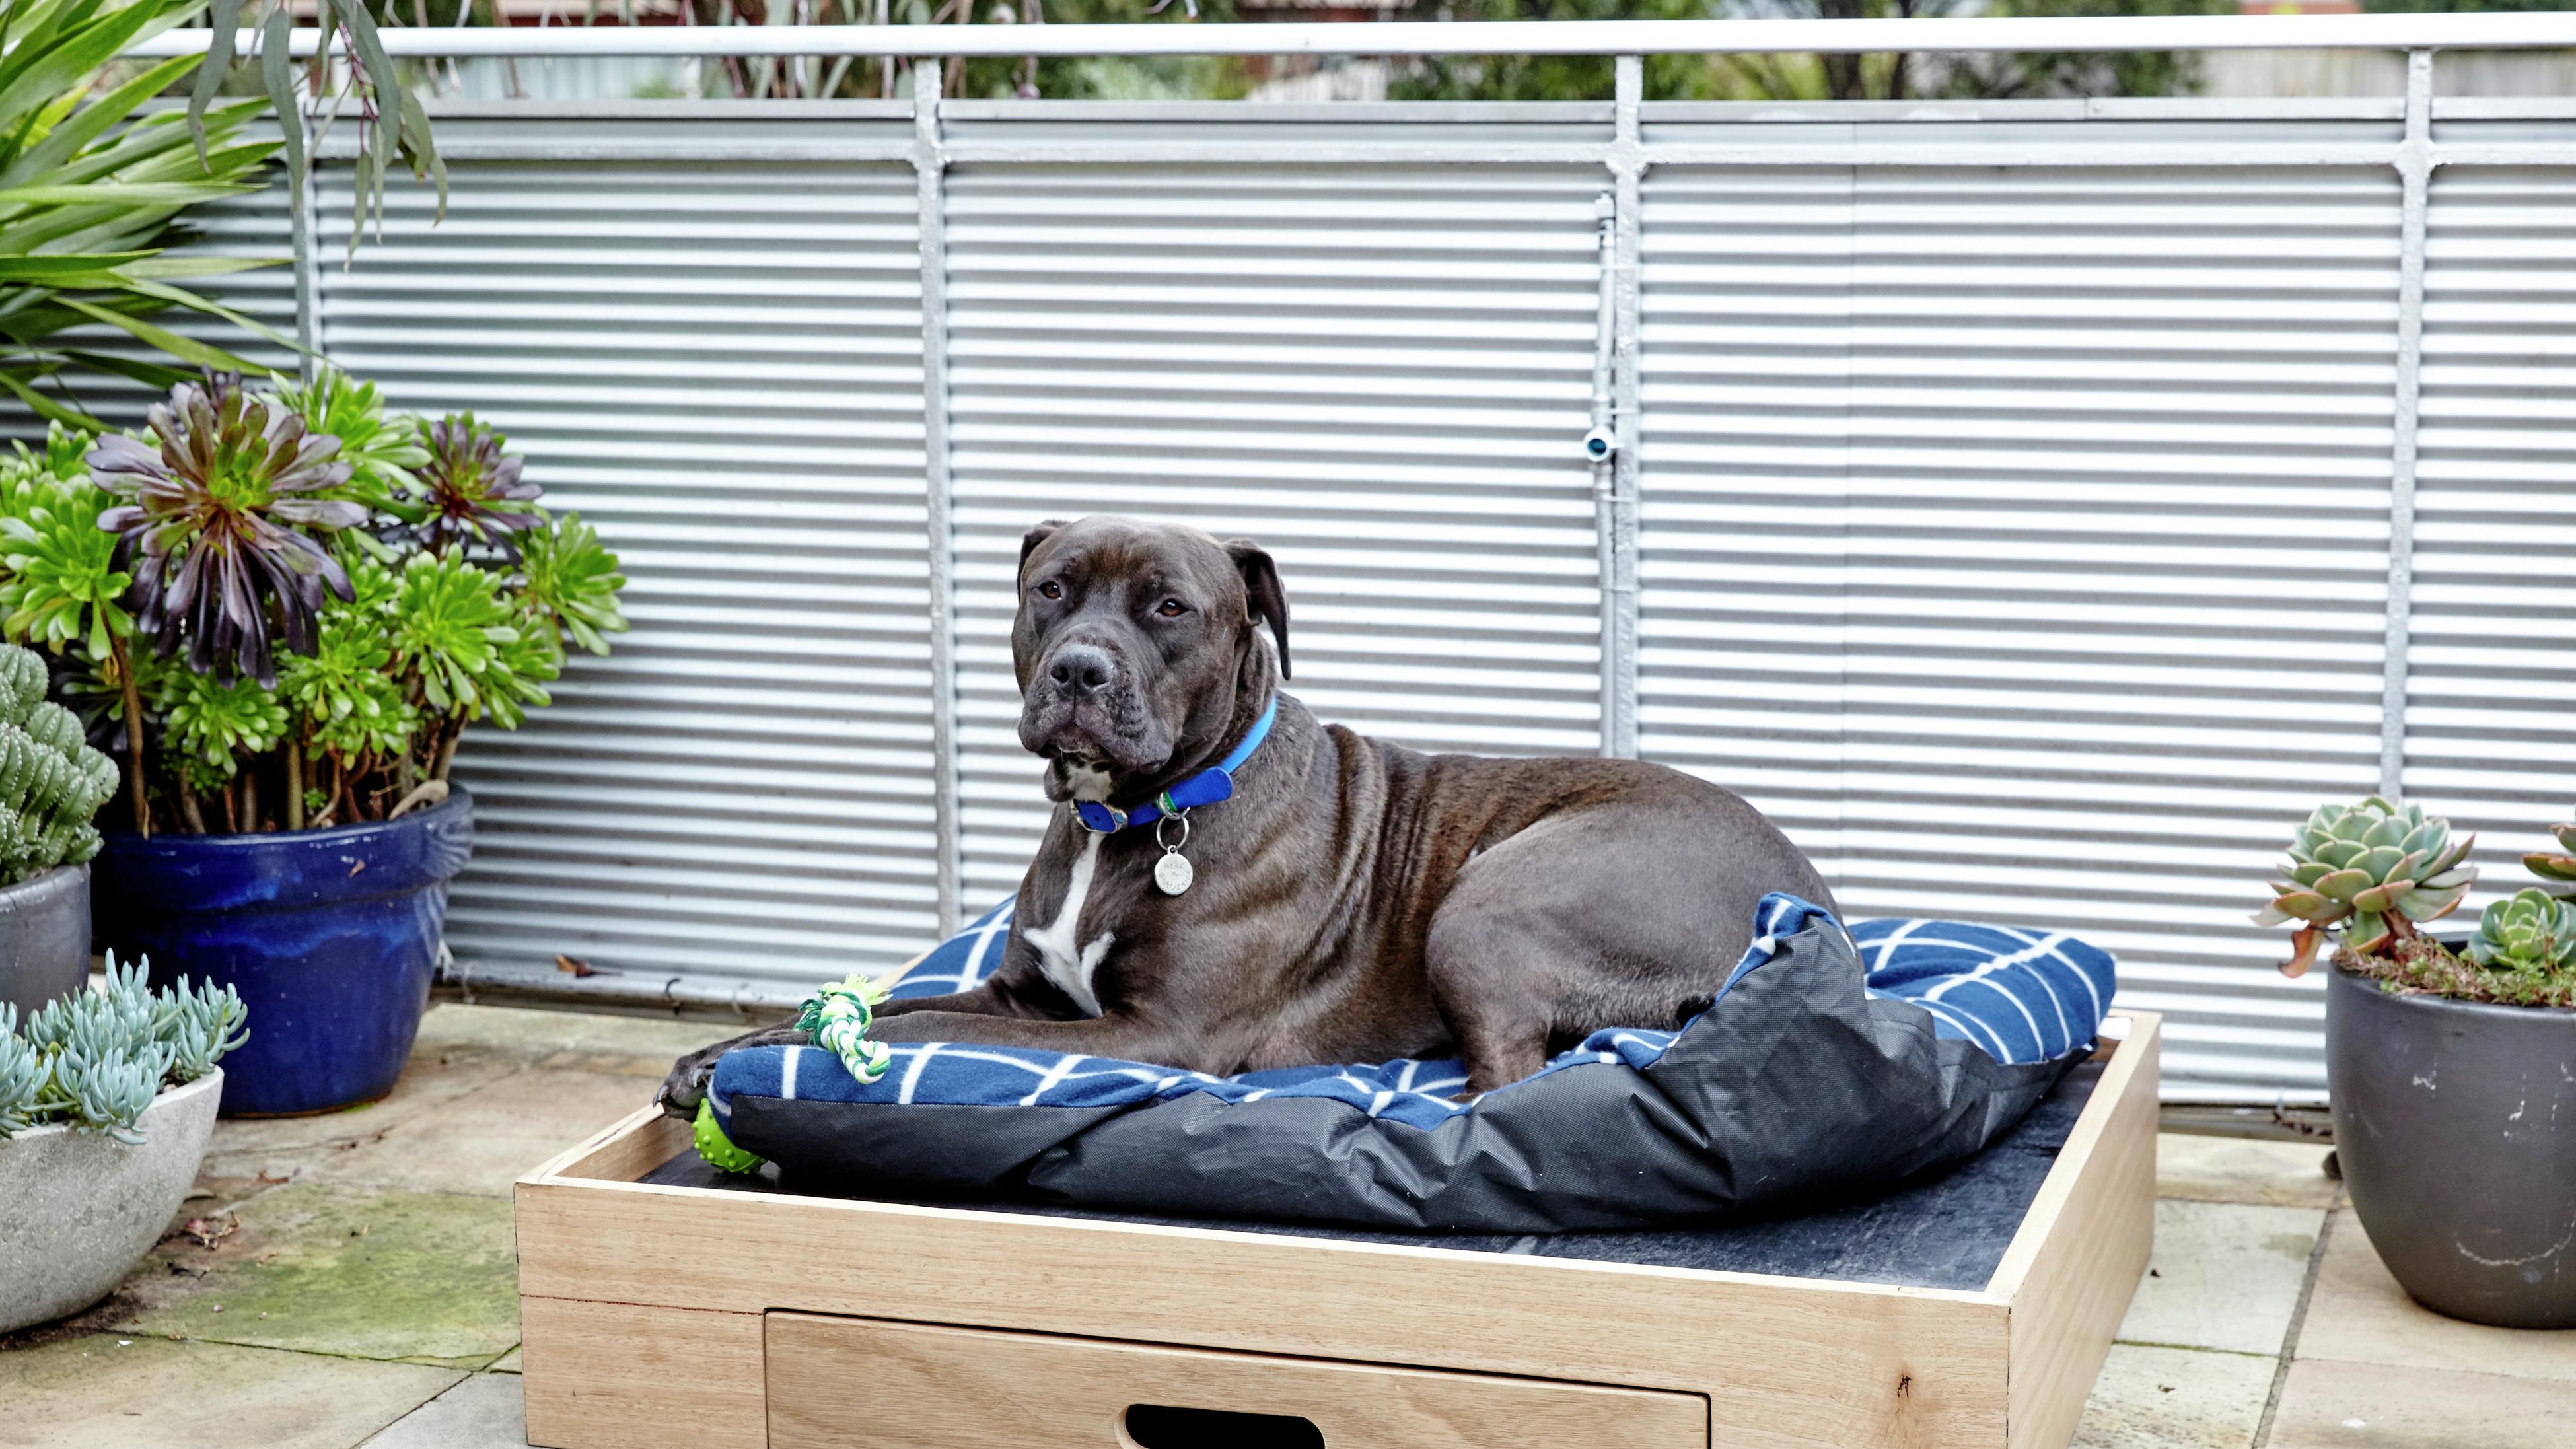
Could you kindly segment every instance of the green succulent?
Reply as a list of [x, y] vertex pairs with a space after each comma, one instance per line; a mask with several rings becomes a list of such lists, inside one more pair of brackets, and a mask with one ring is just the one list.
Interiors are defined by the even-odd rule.
[[2467, 956], [2478, 965], [2497, 969], [2543, 974], [2576, 970], [2576, 905], [2536, 888], [2526, 888], [2507, 898], [2493, 902], [2486, 908], [2467, 946]]
[[551, 696], [545, 686], [559, 676], [563, 653], [553, 637], [548, 619], [531, 608], [518, 616], [515, 639], [500, 644], [478, 682], [486, 715], [501, 729], [516, 729], [524, 722], [526, 710], [551, 704]]
[[76, 992], [48, 1003], [17, 1033], [15, 1008], [0, 1006], [0, 1139], [35, 1124], [57, 1119], [131, 1143], [141, 1143], [138, 1120], [163, 1087], [197, 1080], [212, 1070], [219, 1058], [247, 1042], [246, 1009], [231, 987], [193, 986], [187, 977], [158, 992], [149, 989], [145, 962], [120, 965], [111, 953], [107, 961], [106, 990]]
[[595, 656], [610, 652], [603, 635], [625, 632], [629, 626], [618, 605], [618, 593], [625, 584], [618, 557], [601, 543], [595, 530], [583, 523], [577, 513], [567, 513], [521, 535], [524, 598], [547, 615], [556, 629]]
[[342, 496], [416, 524], [427, 515], [407, 498], [422, 485], [413, 471], [430, 460], [419, 420], [406, 412], [389, 412], [375, 383], [360, 383], [325, 363], [311, 383], [282, 386], [277, 394], [287, 407], [302, 416], [310, 433], [331, 435], [341, 440], [337, 458], [351, 465], [352, 473]]
[[134, 575], [117, 561], [118, 539], [98, 526], [99, 515], [117, 500], [91, 482], [80, 456], [95, 444], [93, 435], [56, 426], [50, 431], [44, 456], [24, 455], [0, 464], [0, 605], [0, 628], [9, 641], [60, 652], [75, 641], [85, 643], [93, 655], [108, 655], [112, 640], [131, 637], [134, 621], [122, 602]]
[[443, 555], [414, 554], [406, 563], [394, 604], [394, 650], [405, 667], [418, 672], [427, 702], [443, 714], [479, 712], [485, 702], [486, 675], [493, 669], [503, 647], [521, 642], [512, 611], [499, 592], [496, 578], [458, 553]]
[[287, 713], [275, 693], [246, 674], [228, 682], [186, 668], [164, 666], [147, 677], [152, 689], [152, 712], [163, 718], [165, 748], [175, 761], [190, 769], [192, 780], [209, 785], [231, 780], [238, 771], [242, 754], [258, 754], [276, 748], [288, 733]]
[[45, 700], [49, 672], [38, 655], [17, 646], [0, 644], [0, 883], [16, 883], [59, 866], [89, 860], [99, 851], [100, 839], [91, 821], [103, 804], [114, 795], [120, 779], [116, 764], [87, 744], [80, 721], [69, 710]]
[[2551, 833], [2557, 845], [2558, 850], [2528, 853], [2522, 859], [2528, 870], [2541, 878], [2556, 881], [2576, 881], [2576, 822], [2551, 827]]
[[2276, 898], [2253, 917], [2262, 926], [2302, 921], [2294, 936], [2295, 954], [2281, 969], [2294, 978], [2309, 969], [2329, 927], [2339, 928], [2345, 947], [2365, 955], [2456, 909], [2478, 872], [2464, 863], [2475, 837], [2452, 840], [2448, 821], [2375, 794], [2352, 806], [2322, 805], [2302, 826], [2288, 850], [2288, 879], [2271, 882]]
[[420, 730], [422, 715], [393, 671], [392, 619], [399, 586], [392, 571], [364, 554], [350, 553], [342, 558], [354, 588], [351, 601], [327, 601], [321, 613], [316, 649], [310, 657], [289, 657], [280, 670], [280, 694], [303, 719], [311, 743], [350, 759], [370, 754], [399, 758]]

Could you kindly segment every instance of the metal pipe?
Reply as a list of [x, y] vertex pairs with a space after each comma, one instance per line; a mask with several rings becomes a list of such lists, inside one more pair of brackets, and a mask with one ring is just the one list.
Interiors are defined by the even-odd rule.
[[2433, 161], [2430, 131], [2434, 56], [2420, 49], [2409, 56], [2406, 127], [2397, 162], [2402, 188], [2401, 235], [2384, 662], [2380, 792], [2395, 800], [2403, 794], [2411, 619], [2411, 607], [2429, 189]]
[[942, 66], [924, 59], [913, 68], [916, 190], [921, 329], [928, 600], [937, 933], [942, 940], [961, 928], [963, 847], [960, 817], [961, 770], [957, 734], [958, 676], [955, 653], [955, 539], [949, 433], [947, 254], [944, 205], [947, 164], [940, 117]]
[[[1333, 24], [1196, 24], [1056, 25], [386, 28], [381, 41], [393, 57], [774, 57], [778, 56], [1015, 57], [1374, 55], [1586, 55], [1937, 52], [1955, 53], [2322, 48], [2384, 50], [2576, 48], [2576, 11], [2224, 16], [1988, 17], [1869, 20], [1738, 20]], [[210, 31], [176, 28], [139, 42], [127, 54], [160, 59], [204, 52]], [[291, 55], [311, 56], [321, 32], [306, 27], [292, 33]], [[253, 50], [257, 37], [243, 31], [241, 47]]]

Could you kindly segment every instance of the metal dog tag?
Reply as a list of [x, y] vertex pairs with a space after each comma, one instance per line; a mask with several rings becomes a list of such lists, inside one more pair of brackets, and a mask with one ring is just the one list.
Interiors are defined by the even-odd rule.
[[1164, 894], [1178, 897], [1189, 889], [1194, 879], [1194, 868], [1187, 858], [1175, 850], [1167, 853], [1158, 861], [1153, 870], [1154, 883]]

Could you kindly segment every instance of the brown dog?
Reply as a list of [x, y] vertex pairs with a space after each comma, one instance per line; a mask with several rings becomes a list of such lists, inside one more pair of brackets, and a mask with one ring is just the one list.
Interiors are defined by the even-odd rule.
[[[1323, 725], [1277, 685], [1288, 673], [1288, 606], [1272, 558], [1247, 539], [1223, 543], [1195, 529], [1097, 517], [1035, 527], [1023, 541], [1012, 652], [1024, 700], [1021, 743], [1046, 759], [1045, 793], [1062, 803], [1023, 882], [1001, 967], [974, 991], [888, 1003], [871, 1034], [886, 1041], [972, 1041], [1143, 1061], [1223, 1074], [1278, 1066], [1460, 1055], [1475, 1093], [1530, 1075], [1556, 1050], [1604, 1026], [1673, 1026], [1704, 1008], [1749, 944], [1755, 906], [1766, 891], [1788, 891], [1830, 908], [1831, 896], [1810, 862], [1736, 794], [1656, 764], [1597, 758], [1516, 759], [1424, 754]], [[1210, 792], [1203, 775], [1254, 736], [1275, 699], [1275, 722], [1232, 776], [1232, 795], [1173, 818], [1100, 831], [1172, 793], [1181, 807]], [[782, 1026], [682, 1057], [662, 1089], [669, 1111], [693, 1113], [716, 1058], [733, 1047], [804, 1040]], [[1111, 806], [1086, 826], [1074, 804]]]

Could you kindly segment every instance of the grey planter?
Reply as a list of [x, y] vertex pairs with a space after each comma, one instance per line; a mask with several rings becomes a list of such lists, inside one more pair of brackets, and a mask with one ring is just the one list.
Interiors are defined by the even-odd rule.
[[2328, 1067], [2337, 1156], [2356, 1212], [2374, 1247], [2399, 1283], [2424, 1306], [2456, 1318], [2505, 1328], [2576, 1328], [2576, 1010], [2469, 1003], [2431, 995], [2389, 995], [2371, 978], [2335, 968], [2328, 993]]
[[147, 1142], [130, 1146], [103, 1135], [54, 1125], [34, 1127], [0, 1143], [0, 1332], [62, 1317], [103, 1299], [158, 1239], [193, 1184], [208, 1145], [221, 1095], [222, 1073], [218, 1070], [193, 1083], [165, 1091], [146, 1109], [138, 1125]]
[[16, 1004], [22, 1021], [47, 1001], [80, 989], [86, 984], [90, 958], [90, 865], [62, 866], [0, 892], [0, 1002]]

